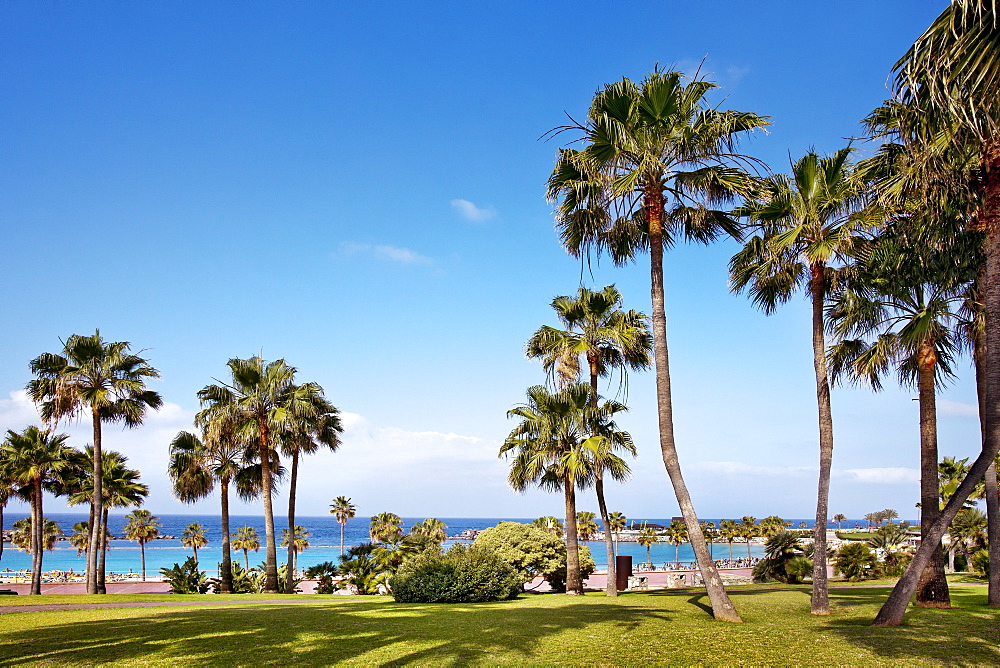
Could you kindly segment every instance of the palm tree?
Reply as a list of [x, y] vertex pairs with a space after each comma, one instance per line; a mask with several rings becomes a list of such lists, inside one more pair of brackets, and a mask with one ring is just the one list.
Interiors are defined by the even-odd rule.
[[561, 538], [564, 533], [564, 526], [561, 520], [552, 516], [543, 516], [532, 521], [532, 525], [541, 529], [546, 532], [557, 536]]
[[755, 517], [749, 516], [745, 516], [741, 518], [740, 525], [740, 535], [745, 539], [747, 550], [747, 554], [748, 560], [751, 556], [751, 552], [750, 548], [752, 539], [760, 534], [760, 528]]
[[[16, 483], [12, 472], [6, 459], [0, 457], [0, 536], [2, 536], [4, 531], [4, 511], [9, 500], [17, 495], [18, 487]], [[0, 559], [2, 559], [3, 549], [3, 541], [0, 539]]]
[[196, 569], [198, 564], [198, 548], [206, 546], [209, 542], [205, 535], [206, 531], [205, 527], [199, 523], [192, 523], [183, 531], [181, 539], [181, 545], [192, 548]]
[[614, 542], [614, 555], [617, 556], [617, 534], [624, 529], [626, 525], [627, 519], [625, 515], [618, 511], [616, 511], [609, 514], [608, 518], [608, 522], [604, 527], [605, 532], [612, 535]]
[[724, 519], [720, 521], [720, 536], [728, 543], [729, 551], [729, 558], [731, 562], [733, 559], [733, 550], [732, 545], [735, 539], [741, 535], [739, 523], [734, 520], [728, 520]]
[[811, 605], [812, 614], [829, 614], [827, 579], [826, 532], [833, 447], [833, 431], [824, 329], [824, 306], [831, 280], [832, 268], [852, 245], [860, 223], [850, 215], [858, 206], [862, 190], [859, 181], [853, 177], [849, 158], [852, 148], [843, 148], [827, 158], [810, 151], [793, 164], [791, 175], [777, 175], [768, 179], [763, 194], [748, 200], [740, 211], [759, 231], [730, 261], [731, 288], [738, 293], [747, 288], [755, 304], [769, 315], [801, 289], [807, 291], [811, 299], [813, 360], [819, 421], [819, 475], [814, 540], [815, 552]]
[[261, 547], [258, 534], [253, 527], [247, 526], [243, 526], [238, 529], [232, 540], [232, 547], [244, 551], [245, 561], [245, 568], [249, 570], [248, 553], [249, 549], [257, 552]]
[[[282, 547], [286, 547], [290, 548], [291, 559], [288, 563], [288, 571], [292, 572], [296, 569], [297, 555], [309, 547], [308, 538], [313, 535], [302, 526], [296, 525], [291, 533], [287, 527], [282, 530]], [[291, 585], [287, 580], [285, 593], [294, 593], [291, 589]]]
[[[159, 373], [142, 357], [132, 354], [129, 342], [104, 342], [98, 330], [91, 336], [71, 335], [65, 342], [62, 354], [44, 353], [30, 362], [30, 369], [37, 378], [29, 382], [26, 389], [33, 400], [39, 404], [42, 419], [54, 427], [62, 417], [75, 418], [89, 411], [93, 427], [93, 502], [94, 510], [89, 545], [97, 545], [102, 531], [103, 504], [102, 423], [107, 422], [120, 422], [130, 429], [141, 425], [148, 408], [157, 409], [163, 404], [160, 395], [146, 387], [146, 380], [159, 377]], [[98, 593], [98, 582], [103, 576], [98, 574], [97, 550], [89, 550], [87, 558], [87, 593]]]
[[133, 511], [126, 516], [127, 522], [124, 528], [124, 534], [127, 539], [138, 541], [141, 552], [141, 565], [142, 581], [146, 580], [145, 558], [144, 547], [146, 543], [159, 535], [159, 529], [162, 525], [156, 520], [160, 519], [147, 510], [141, 509]]
[[596, 515], [588, 511], [577, 512], [577, 530], [579, 541], [590, 541], [599, 529], [596, 519]]
[[403, 535], [402, 528], [402, 519], [396, 514], [389, 512], [384, 512], [370, 518], [370, 537], [373, 543], [379, 543], [390, 544], [399, 542]]
[[340, 525], [340, 539], [341, 555], [343, 558], [344, 552], [344, 531], [347, 521], [355, 516], [356, 512], [356, 508], [351, 502], [351, 497], [340, 496], [335, 498], [330, 506], [330, 513], [336, 515], [336, 520]]
[[447, 526], [443, 521], [433, 518], [428, 518], [413, 526], [410, 531], [410, 535], [424, 536], [440, 544], [444, 543], [448, 538], [446, 530]]
[[555, 130], [580, 133], [586, 145], [581, 149], [562, 149], [548, 184], [549, 198], [561, 200], [556, 217], [563, 245], [574, 257], [592, 251], [609, 252], [616, 263], [625, 264], [647, 249], [650, 254], [652, 315], [661, 453], [706, 583], [715, 618], [735, 622], [740, 617], [729, 600], [703, 537], [699, 535], [697, 516], [679, 466], [674, 438], [663, 285], [663, 250], [678, 238], [708, 243], [723, 234], [739, 235], [735, 221], [711, 206], [751, 192], [756, 183], [741, 167], [748, 160], [735, 152], [736, 141], [745, 133], [768, 123], [757, 114], [719, 110], [706, 104], [705, 95], [717, 86], [700, 78], [684, 84], [681, 73], [656, 70], [638, 84], [626, 78], [603, 87], [595, 96], [586, 121]]
[[[983, 448], [966, 479], [929, 529], [911, 563], [874, 620], [875, 626], [899, 625], [924, 569], [934, 556], [936, 543], [943, 535], [977, 482], [995, 462], [1000, 446], [1000, 128], [1000, 83], [995, 74], [1000, 55], [997, 37], [1000, 26], [1000, 15], [995, 4], [973, 0], [954, 0], [894, 66], [896, 74], [895, 91], [902, 102], [918, 110], [917, 121], [933, 127], [936, 139], [945, 133], [957, 139], [953, 143], [975, 151], [979, 158], [979, 177], [972, 182], [980, 205], [975, 214], [975, 222], [985, 233], [983, 244], [985, 262], [982, 299], [985, 315], [985, 353], [981, 367], [984, 377], [984, 421]], [[993, 569], [988, 601], [991, 606], [1000, 606], [1000, 569]]]
[[[31, 553], [33, 549], [33, 543], [35, 539], [33, 533], [32, 522], [30, 518], [17, 521], [12, 524], [11, 543], [16, 547]], [[58, 538], [62, 533], [60, 526], [56, 521], [43, 517], [41, 521], [41, 549], [48, 551], [53, 550]]]
[[28, 487], [31, 507], [30, 552], [32, 556], [32, 577], [30, 594], [41, 595], [41, 583], [44, 521], [43, 506], [43, 487], [52, 483], [60, 471], [70, 466], [72, 449], [65, 445], [69, 436], [56, 434], [30, 425], [21, 434], [8, 429], [6, 438], [0, 446], [0, 459], [4, 460], [14, 482]]
[[[922, 541], [930, 540], [927, 531], [939, 514], [936, 390], [952, 375], [951, 364], [960, 344], [955, 338], [956, 310], [963, 297], [962, 287], [954, 278], [954, 263], [949, 253], [930, 251], [903, 230], [889, 230], [867, 243], [859, 245], [856, 262], [845, 273], [845, 279], [834, 293], [828, 316], [839, 342], [830, 349], [831, 371], [835, 383], [845, 376], [880, 390], [882, 376], [889, 370], [896, 371], [902, 384], [918, 389], [921, 475]], [[951, 607], [943, 559], [939, 551], [921, 576], [916, 593], [916, 604], [925, 607]], [[883, 511], [877, 515], [877, 523], [889, 518], [889, 511]]]
[[[598, 407], [598, 379], [620, 370], [624, 384], [626, 378], [625, 369], [644, 370], [649, 367], [652, 339], [646, 315], [636, 310], [621, 311], [622, 295], [612, 284], [597, 293], [581, 286], [576, 297], [558, 296], [551, 303], [564, 329], [543, 326], [527, 342], [527, 356], [533, 358], [542, 358], [547, 371], [555, 376], [560, 386], [579, 381], [579, 358], [582, 354], [586, 360], [591, 388], [591, 408], [596, 411]], [[602, 523], [607, 527], [609, 520], [603, 485], [606, 462], [594, 462], [594, 484]], [[617, 596], [613, 541], [609, 532], [605, 531], [608, 566], [606, 595]], [[594, 431], [591, 436], [604, 435]]]
[[583, 595], [583, 586], [580, 573], [578, 537], [576, 514], [576, 488], [592, 481], [593, 468], [590, 453], [594, 452], [603, 437], [587, 438], [590, 401], [590, 386], [585, 384], [572, 384], [555, 393], [551, 393], [543, 386], [533, 386], [527, 389], [528, 402], [508, 411], [508, 417], [518, 417], [522, 420], [509, 435], [501, 448], [499, 456], [512, 458], [511, 469], [508, 480], [512, 488], [519, 492], [535, 484], [552, 491], [562, 490], [564, 494], [565, 516], [565, 536], [567, 547], [567, 570], [566, 591], [567, 595]]
[[[237, 440], [233, 430], [234, 424], [225, 420], [225, 413], [208, 409], [196, 415], [196, 422], [202, 426], [204, 439], [200, 439], [194, 434], [184, 431], [179, 432], [171, 442], [168, 464], [168, 473], [171, 480], [174, 496], [185, 503], [192, 503], [209, 495], [215, 487], [215, 482], [219, 482], [221, 507], [222, 563], [220, 574], [219, 593], [231, 593], [233, 589], [232, 574], [229, 499], [230, 484], [239, 476], [246, 473], [246, 447]], [[241, 497], [248, 499], [253, 497], [254, 490], [247, 485], [237, 485]]]
[[[343, 430], [340, 422], [339, 411], [324, 396], [322, 387], [314, 383], [305, 383], [291, 388], [288, 406], [290, 417], [286, 422], [285, 428], [279, 432], [282, 453], [291, 458], [292, 463], [289, 489], [288, 514], [288, 527], [295, 527], [295, 512], [299, 459], [301, 454], [314, 454], [321, 446], [325, 446], [335, 453], [340, 447], [339, 435]], [[285, 593], [293, 593], [293, 567], [286, 570]], [[288, 563], [294, 563], [296, 555], [294, 543], [288, 543]]]
[[679, 566], [679, 546], [688, 540], [688, 536], [684, 522], [677, 520], [673, 520], [670, 525], [665, 531], [664, 534], [669, 542], [675, 546], [675, 565]]
[[652, 566], [651, 553], [651, 546], [658, 542], [659, 538], [655, 530], [651, 528], [645, 528], [636, 536], [636, 542], [647, 548], [647, 562], [651, 568]]
[[69, 536], [69, 544], [77, 549], [77, 557], [86, 552], [90, 535], [89, 522], [77, 522], [73, 526], [74, 533]]
[[277, 462], [274, 448], [279, 435], [296, 413], [294, 376], [296, 369], [281, 359], [268, 363], [256, 355], [248, 359], [233, 358], [227, 363], [231, 374], [231, 382], [208, 385], [198, 392], [204, 413], [210, 411], [226, 423], [232, 423], [234, 432], [239, 438], [256, 443], [256, 455], [260, 469], [260, 492], [264, 506], [266, 556], [264, 593], [279, 593], [275, 536], [272, 501]]
[[839, 532], [842, 528], [842, 522], [847, 520], [847, 517], [845, 515], [838, 513], [831, 518], [833, 522], [837, 523]]

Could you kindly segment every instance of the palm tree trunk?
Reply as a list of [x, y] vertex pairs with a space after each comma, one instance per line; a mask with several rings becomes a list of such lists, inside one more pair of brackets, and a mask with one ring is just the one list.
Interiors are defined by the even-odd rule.
[[[918, 398], [920, 415], [921, 473], [921, 542], [928, 542], [927, 531], [940, 514], [937, 433], [936, 425], [935, 362], [934, 350], [929, 343], [924, 343], [918, 353]], [[916, 590], [916, 605], [923, 607], [950, 608], [950, 596], [944, 568], [944, 558], [940, 541], [935, 544], [934, 556], [922, 573]]]
[[[92, 502], [96, 521], [92, 523], [90, 535], [89, 545], [96, 546], [100, 544], [101, 521], [103, 506], [103, 489], [102, 442], [101, 438], [102, 434], [100, 413], [98, 407], [92, 407], [93, 443], [93, 493]], [[93, 594], [100, 593], [97, 588], [98, 578], [97, 574], [98, 568], [97, 549], [88, 550], [87, 559], [87, 594]]]
[[615, 597], [618, 595], [616, 579], [616, 573], [615, 554], [613, 540], [613, 535], [610, 529], [610, 522], [605, 499], [603, 485], [603, 471], [598, 471], [595, 475], [595, 490], [597, 497], [601, 519], [603, 524], [608, 566], [607, 571], [606, 596]]
[[245, 559], [245, 569], [249, 571], [248, 554], [248, 549], [245, 548], [243, 551], [244, 551]]
[[232, 572], [231, 549], [229, 518], [229, 485], [230, 481], [228, 477], [223, 477], [220, 481], [221, 511], [222, 551], [222, 566], [220, 576], [219, 593], [232, 593]]
[[[1000, 448], [1000, 145], [993, 145], [984, 161], [989, 168], [984, 172], [985, 195], [981, 209], [986, 235], [984, 242], [985, 262], [985, 274], [984, 289], [981, 296], [985, 307], [986, 321], [984, 380], [985, 405], [982, 414], [985, 418], [983, 449], [954, 494], [927, 533], [929, 541], [940, 541], [948, 527], [980, 479], [984, 478], [988, 467], [995, 465], [995, 459]], [[902, 623], [907, 605], [918, 584], [918, 576], [932, 559], [935, 545], [922, 543], [907, 570], [898, 582], [873, 622], [874, 626], [897, 626]]]
[[32, 484], [31, 497], [31, 538], [30, 542], [32, 557], [32, 576], [30, 594], [35, 595], [41, 595], [42, 541], [43, 520], [42, 513], [42, 491], [40, 479], [35, 479]]
[[293, 589], [295, 554], [295, 506], [298, 466], [299, 460], [299, 448], [296, 443], [292, 452], [292, 463], [289, 490], [288, 513], [288, 520], [289, 542], [287, 552], [287, 565], [285, 583], [285, 593], [291, 594]]
[[259, 422], [259, 453], [262, 471], [262, 488], [265, 518], [266, 555], [265, 568], [265, 581], [263, 593], [279, 593], [277, 568], [275, 535], [274, 528], [272, 500], [272, 480], [270, 462], [269, 431], [265, 422], [262, 418]]
[[146, 568], [145, 564], [144, 547], [145, 543], [144, 539], [139, 541], [141, 553], [141, 573], [142, 581], [146, 582]]
[[566, 532], [567, 564], [566, 595], [583, 595], [582, 581], [580, 571], [578, 537], [577, 530], [574, 481], [571, 476], [566, 474], [563, 481], [566, 519], [565, 528]]
[[103, 521], [100, 523], [102, 529], [98, 545], [99, 555], [99, 560], [97, 572], [97, 579], [96, 588], [98, 594], [106, 594], [106, 570], [105, 570], [108, 541], [108, 533], [106, 528], [108, 522], [109, 508], [105, 507], [102, 512]]
[[344, 555], [344, 535], [345, 523], [337, 521], [340, 523], [340, 552], [342, 558]]
[[663, 232], [662, 223], [664, 207], [663, 194], [658, 182], [648, 186], [643, 198], [649, 230], [651, 267], [651, 294], [653, 314], [654, 353], [661, 454], [681, 512], [685, 522], [712, 607], [714, 617], [719, 620], [737, 622], [742, 621], [727, 593], [706, 545], [691, 498], [682, 475], [675, 443], [672, 416], [672, 405], [664, 301], [663, 274]]
[[826, 555], [829, 494], [833, 449], [833, 429], [830, 390], [825, 352], [823, 309], [826, 291], [825, 274], [825, 265], [816, 263], [811, 266], [812, 328], [812, 339], [818, 410], [820, 456], [816, 516], [814, 527], [814, 567], [811, 600], [811, 613], [816, 614], [829, 614], [827, 559]]
[[[606, 596], [617, 597], [618, 593], [617, 587], [615, 554], [603, 486], [603, 467], [598, 467], [595, 471], [595, 492], [597, 496], [599, 511], [603, 525], [607, 557]], [[598, 407], [598, 361], [596, 352], [590, 351], [587, 356], [590, 374], [591, 396], [590, 400], [591, 408], [596, 411]]]
[[[988, 606], [993, 607], [1000, 607], [1000, 490], [998, 490], [998, 467], [996, 463], [988, 468], [985, 477], [987, 516], [988, 520], [987, 529], [989, 562], [988, 573]], [[985, 438], [986, 430], [985, 414], [986, 410], [985, 375], [984, 367], [986, 362], [986, 346], [984, 334], [980, 333], [975, 335], [973, 341], [978, 403], [981, 431]], [[985, 277], [982, 273], [977, 278], [977, 290], [981, 295], [985, 287]]]

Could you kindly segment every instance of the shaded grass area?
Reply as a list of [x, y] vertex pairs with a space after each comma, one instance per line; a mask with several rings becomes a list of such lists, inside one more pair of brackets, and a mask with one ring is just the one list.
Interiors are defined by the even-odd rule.
[[0, 630], [0, 665], [18, 665], [43, 662], [59, 664], [288, 664], [373, 663], [393, 665], [585, 663], [589, 664], [692, 663], [778, 663], [799, 665], [918, 662], [976, 664], [1000, 664], [1000, 611], [986, 607], [983, 587], [953, 587], [954, 610], [911, 610], [903, 628], [873, 628], [868, 625], [887, 594], [885, 590], [860, 588], [830, 592], [835, 614], [827, 617], [811, 616], [807, 591], [732, 592], [746, 624], [715, 623], [706, 613], [707, 597], [703, 592], [631, 593], [612, 600], [596, 594], [583, 597], [535, 595], [505, 602], [469, 605], [430, 605], [318, 600], [309, 604], [30, 612], [5, 615]]

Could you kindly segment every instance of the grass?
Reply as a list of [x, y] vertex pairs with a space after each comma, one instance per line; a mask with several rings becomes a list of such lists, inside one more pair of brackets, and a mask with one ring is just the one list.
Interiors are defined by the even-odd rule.
[[[229, 601], [280, 600], [286, 597], [281, 594], [248, 594], [202, 595], [194, 594], [186, 595], [164, 594], [114, 594], [102, 595], [69, 594], [65, 595], [47, 595], [37, 596], [25, 595], [0, 597], [0, 606], [27, 605], [31, 606], [53, 604], [96, 604], [111, 605], [115, 603], [192, 601], [197, 602], [225, 602]], [[336, 595], [306, 595], [298, 594], [293, 597], [287, 597], [291, 600], [373, 600], [374, 597], [353, 596], [340, 594]]]
[[963, 585], [953, 587], [954, 610], [913, 609], [902, 628], [873, 628], [868, 625], [887, 594], [885, 588], [832, 590], [833, 616], [810, 616], [807, 590], [734, 591], [732, 595], [746, 623], [730, 624], [713, 621], [706, 611], [707, 599], [703, 592], [633, 592], [612, 600], [597, 594], [576, 598], [557, 595], [528, 595], [514, 601], [473, 605], [396, 604], [390, 600], [317, 600], [311, 603], [27, 612], [6, 614], [0, 632], [0, 666], [44, 663], [65, 664], [328, 664], [335, 663], [448, 665], [461, 664], [569, 664], [727, 663], [819, 665], [893, 663], [1000, 664], [1000, 611], [985, 607], [985, 588]]

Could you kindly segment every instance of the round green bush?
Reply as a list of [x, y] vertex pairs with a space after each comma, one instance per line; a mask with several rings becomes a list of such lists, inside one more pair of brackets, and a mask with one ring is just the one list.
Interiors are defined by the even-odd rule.
[[445, 554], [427, 553], [404, 563], [389, 584], [396, 602], [435, 603], [461, 603], [494, 601], [514, 598], [521, 591], [522, 581], [515, 569], [505, 561], [493, 553], [459, 544], [454, 546]]

